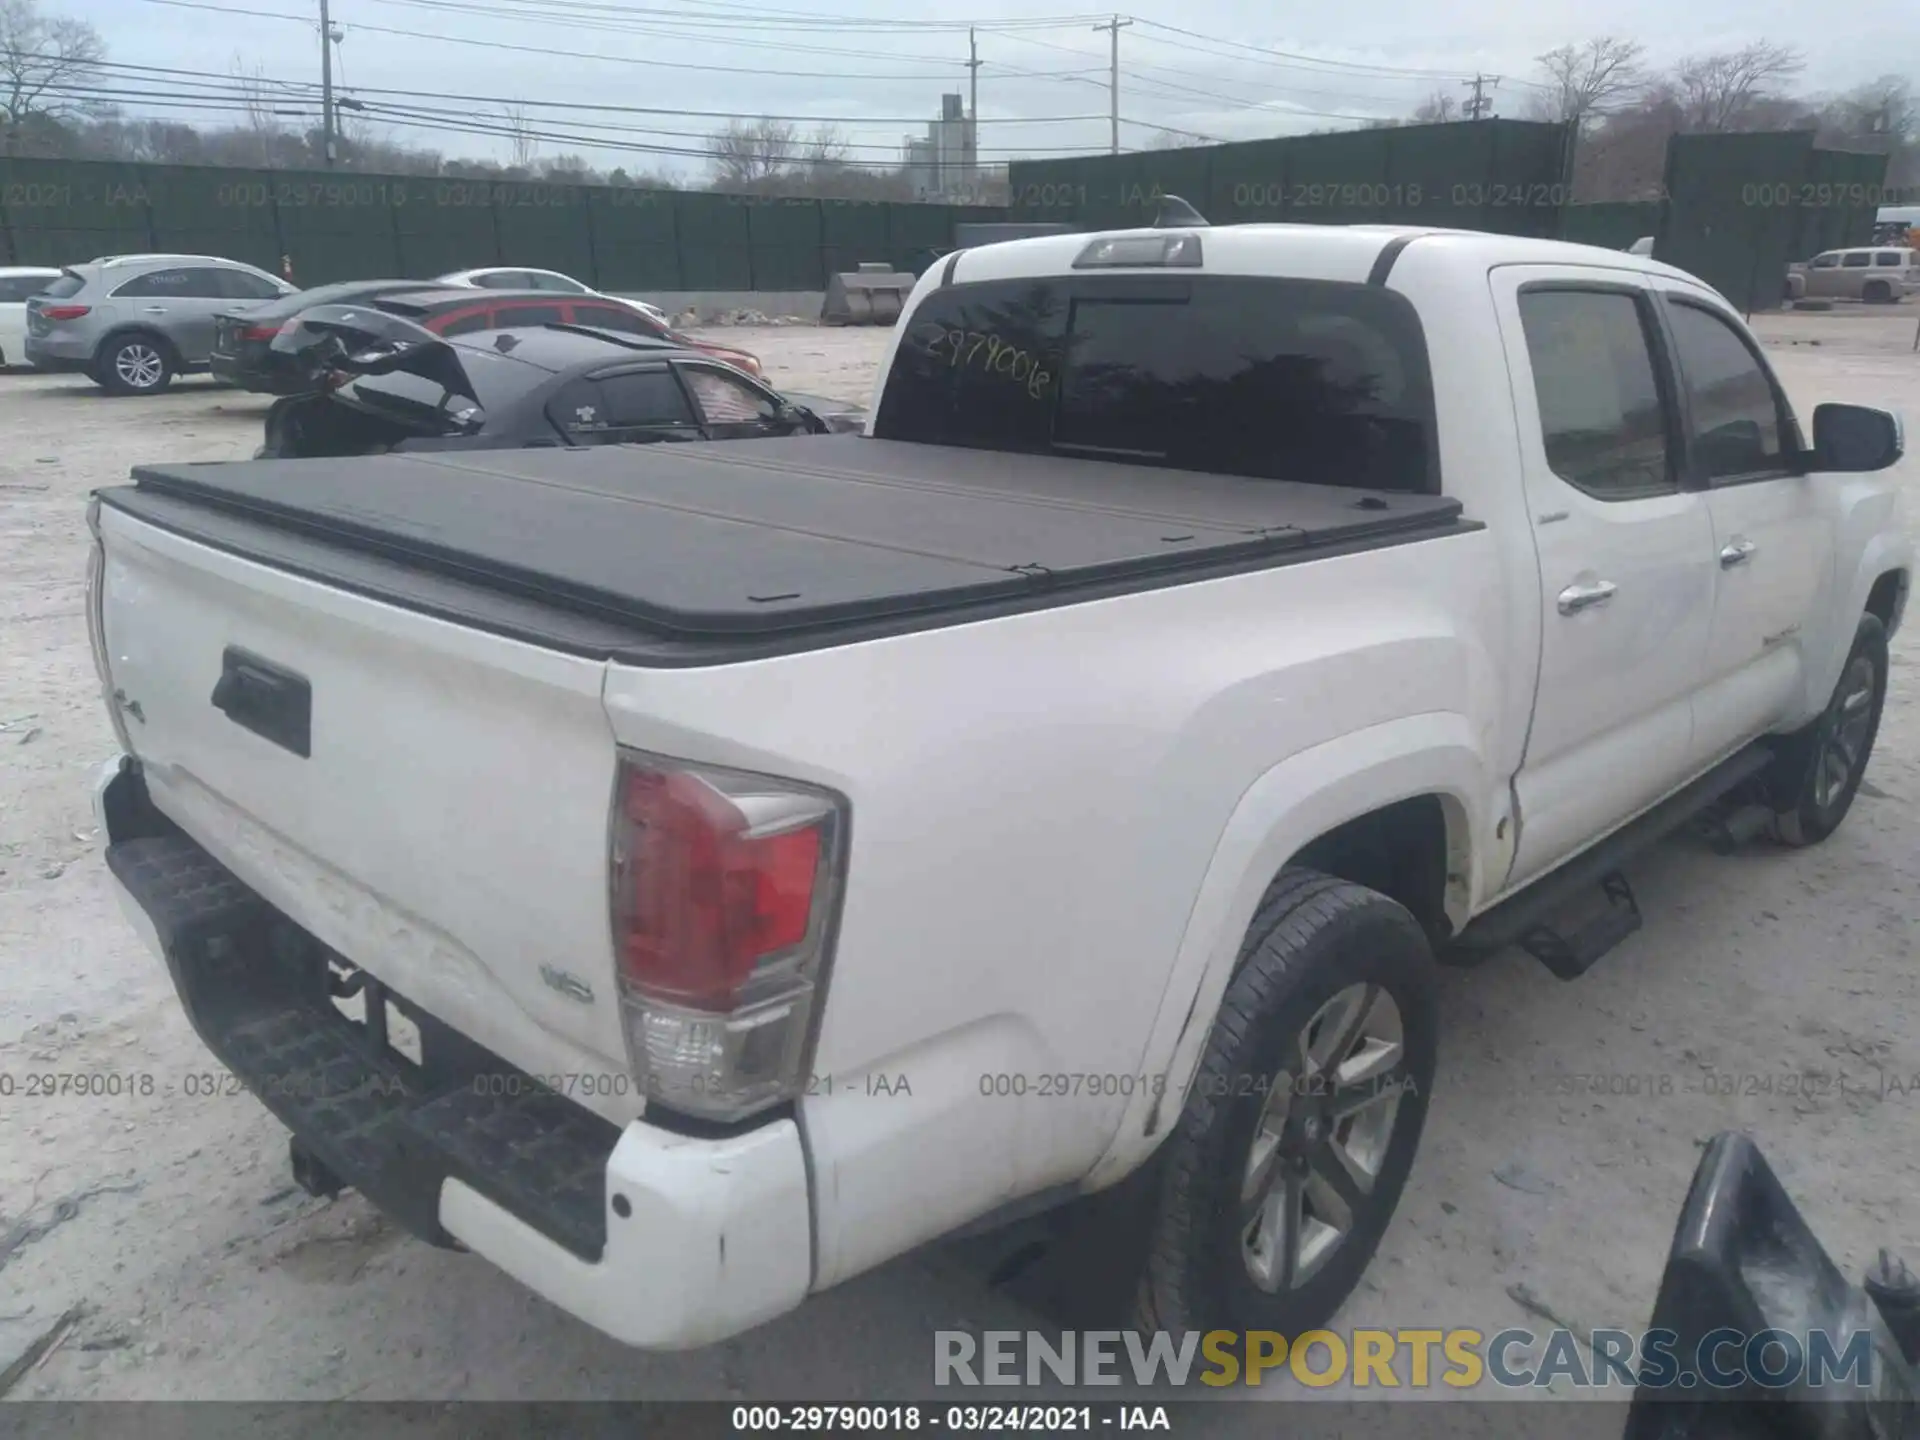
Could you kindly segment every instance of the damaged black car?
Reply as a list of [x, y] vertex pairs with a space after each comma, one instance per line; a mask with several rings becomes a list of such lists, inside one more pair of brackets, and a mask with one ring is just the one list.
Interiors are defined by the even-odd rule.
[[561, 324], [441, 337], [410, 321], [369, 308], [340, 305], [310, 309], [272, 342], [286, 363], [311, 378], [305, 393], [283, 397], [268, 412], [264, 442], [255, 458], [299, 458], [467, 448], [484, 449], [720, 440], [849, 432], [864, 427], [863, 407], [816, 397], [783, 394], [702, 352], [650, 337]]

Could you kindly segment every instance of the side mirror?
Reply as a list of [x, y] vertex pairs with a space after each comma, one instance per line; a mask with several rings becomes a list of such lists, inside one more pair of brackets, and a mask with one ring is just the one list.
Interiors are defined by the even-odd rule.
[[1817, 406], [1813, 418], [1813, 447], [1810, 467], [1819, 472], [1864, 473], [1882, 470], [1900, 461], [1904, 452], [1903, 424], [1898, 416], [1882, 409], [1841, 403], [1828, 403]]

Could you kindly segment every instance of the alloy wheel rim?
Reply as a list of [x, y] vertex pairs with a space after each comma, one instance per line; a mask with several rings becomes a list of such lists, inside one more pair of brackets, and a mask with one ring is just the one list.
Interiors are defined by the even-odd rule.
[[163, 371], [163, 362], [158, 352], [149, 347], [135, 344], [122, 347], [115, 360], [116, 373], [130, 387], [140, 389], [151, 388], [158, 383]]
[[1282, 1072], [1275, 1075], [1250, 1141], [1239, 1199], [1241, 1254], [1250, 1280], [1268, 1294], [1295, 1290], [1311, 1281], [1354, 1234], [1373, 1197], [1395, 1130], [1407, 1078], [1404, 1024], [1399, 1006], [1388, 991], [1374, 984], [1353, 984], [1335, 994], [1294, 1038]]
[[1872, 719], [1876, 670], [1869, 656], [1856, 656], [1843, 675], [1828, 714], [1814, 774], [1814, 801], [1824, 811], [1841, 795], [1864, 763]]

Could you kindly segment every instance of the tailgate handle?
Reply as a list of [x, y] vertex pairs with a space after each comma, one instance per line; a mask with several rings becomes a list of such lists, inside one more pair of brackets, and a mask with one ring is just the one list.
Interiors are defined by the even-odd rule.
[[311, 709], [311, 686], [307, 679], [240, 648], [229, 646], [223, 651], [223, 670], [211, 696], [211, 704], [239, 725], [302, 758], [310, 757]]

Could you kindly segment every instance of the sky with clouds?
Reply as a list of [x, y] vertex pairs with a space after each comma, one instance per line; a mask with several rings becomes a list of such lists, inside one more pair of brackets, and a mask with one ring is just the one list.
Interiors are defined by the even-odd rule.
[[[983, 159], [1105, 149], [1109, 35], [1093, 30], [1102, 14], [990, 0], [945, 15], [894, 0], [685, 0], [331, 0], [341, 93], [362, 99], [379, 135], [460, 155], [505, 158], [510, 143], [500, 135], [458, 133], [461, 127], [506, 130], [505, 104], [518, 101], [545, 154], [581, 153], [598, 166], [697, 171], [704, 137], [729, 114], [830, 118], [860, 161], [894, 162], [903, 133], [924, 131], [944, 92], [966, 92], [969, 22], [977, 26]], [[1920, 83], [1920, 0], [1853, 0], [1840, 12], [1799, 0], [1456, 0], [1444, 7], [1409, 0], [1288, 8], [1243, 0], [1184, 0], [1122, 12], [1134, 22], [1120, 32], [1122, 144], [1147, 145], [1157, 125], [1216, 139], [1256, 138], [1404, 114], [1437, 90], [1463, 99], [1475, 71], [1498, 77], [1494, 113], [1520, 115], [1542, 51], [1599, 33], [1640, 39], [1656, 65], [1765, 38], [1797, 46], [1807, 61], [1798, 89], [1832, 92], [1905, 68]], [[282, 82], [287, 109], [308, 105], [319, 77], [318, 0], [39, 0], [45, 13], [86, 19], [103, 35], [126, 113], [218, 123], [233, 115], [205, 98], [231, 90], [236, 71]]]

